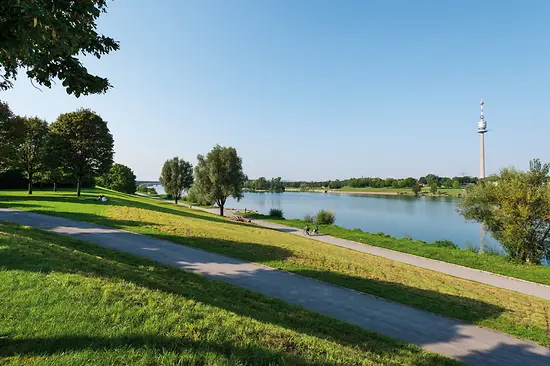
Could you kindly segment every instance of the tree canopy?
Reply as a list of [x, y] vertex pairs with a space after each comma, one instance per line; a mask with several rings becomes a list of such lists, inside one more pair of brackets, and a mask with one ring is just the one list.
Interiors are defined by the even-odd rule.
[[107, 173], [97, 179], [96, 182], [98, 185], [117, 191], [130, 194], [134, 194], [136, 191], [136, 177], [133, 171], [129, 167], [122, 164], [114, 164]]
[[459, 203], [459, 212], [467, 219], [476, 221], [486, 225], [495, 239], [499, 241], [510, 257], [523, 261], [533, 263], [541, 263], [542, 259], [550, 260], [550, 189], [549, 164], [541, 164], [540, 160], [536, 159], [530, 162], [530, 169], [524, 172], [511, 168], [502, 169], [499, 174], [483, 180], [477, 185], [468, 188], [464, 197]]
[[107, 10], [107, 0], [49, 0], [45, 1], [27, 0], [1, 0], [0, 5], [0, 90], [10, 89], [20, 69], [25, 69], [28, 77], [43, 86], [51, 87], [53, 80], [57, 78], [61, 80], [67, 92], [76, 96], [106, 92], [111, 85], [106, 78], [91, 74], [81, 62], [79, 56], [92, 55], [99, 59], [104, 55], [119, 49], [118, 42], [97, 32], [97, 19]]
[[160, 179], [159, 179], [165, 191], [173, 197], [176, 204], [181, 197], [185, 189], [189, 189], [193, 183], [193, 169], [190, 163], [177, 157], [167, 160], [164, 164], [162, 168]]
[[230, 196], [239, 199], [243, 197], [242, 189], [247, 178], [242, 169], [242, 160], [238, 155], [236, 149], [232, 147], [224, 147], [217, 145], [205, 156], [197, 155], [198, 162], [195, 168], [195, 184], [199, 194], [216, 203], [220, 209], [220, 215], [223, 216], [226, 199]]
[[77, 196], [80, 196], [82, 179], [88, 177], [94, 177], [99, 176], [107, 172], [113, 164], [113, 138], [107, 126], [107, 122], [95, 113], [88, 109], [81, 109], [75, 112], [60, 115], [56, 121], [50, 127], [52, 133], [57, 139], [60, 162], [76, 176], [77, 184]]

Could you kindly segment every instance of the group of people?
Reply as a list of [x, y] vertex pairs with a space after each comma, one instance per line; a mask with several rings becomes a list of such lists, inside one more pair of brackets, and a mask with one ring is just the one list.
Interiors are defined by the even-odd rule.
[[[313, 234], [316, 235], [320, 234], [319, 233], [318, 227], [319, 226], [315, 225], [313, 230]], [[305, 230], [306, 235], [310, 235], [310, 229], [309, 225], [306, 225]]]
[[106, 202], [109, 200], [103, 195], [99, 195], [98, 197], [98, 201], [102, 202]]

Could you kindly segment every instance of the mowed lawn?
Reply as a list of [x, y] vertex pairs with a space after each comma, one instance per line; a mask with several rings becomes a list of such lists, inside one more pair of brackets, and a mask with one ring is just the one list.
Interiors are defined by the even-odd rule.
[[270, 364], [353, 365], [451, 365], [457, 362], [420, 350], [417, 346], [408, 345], [255, 293], [150, 261], [51, 233], [0, 222], [0, 364], [58, 365], [63, 364], [96, 365], [266, 365]]
[[[106, 191], [87, 190], [82, 198], [75, 198], [73, 192], [37, 192], [30, 198], [23, 192], [12, 192], [0, 191], [0, 206], [29, 210], [112, 226], [263, 264], [346, 287], [440, 314], [509, 333], [518, 337], [533, 340], [546, 345], [550, 345], [550, 340], [546, 335], [545, 307], [550, 307], [549, 301], [453, 277], [378, 257], [272, 230], [257, 227], [253, 225], [229, 221], [216, 216], [148, 198], [143, 198]], [[105, 194], [112, 200], [105, 205], [94, 200], [100, 192]]]

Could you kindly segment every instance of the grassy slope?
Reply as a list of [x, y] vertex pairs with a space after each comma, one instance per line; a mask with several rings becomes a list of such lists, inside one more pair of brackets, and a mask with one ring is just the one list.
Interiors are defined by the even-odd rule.
[[113, 364], [145, 365], [156, 364], [260, 365], [265, 364], [369, 365], [373, 364], [414, 365], [456, 364], [455, 362], [361, 329], [252, 292], [163, 265], [54, 234], [0, 222], [0, 364], [43, 364], [47, 365], [70, 364], [100, 365]]
[[107, 192], [112, 201], [105, 205], [96, 201], [97, 191], [89, 191], [78, 200], [73, 194], [37, 192], [31, 198], [20, 192], [0, 192], [0, 205], [62, 216], [111, 226], [149, 235], [251, 261], [354, 289], [437, 313], [471, 322], [545, 344], [550, 344], [550, 340], [545, 335], [544, 306], [550, 306], [550, 302], [533, 297], [453, 277], [378, 257], [283, 233], [246, 224], [229, 221], [209, 214], [149, 199]]
[[[550, 266], [525, 264], [514, 262], [503, 256], [492, 253], [476, 253], [466, 250], [440, 247], [420, 241], [403, 238], [396, 238], [380, 233], [375, 234], [356, 229], [348, 229], [335, 225], [320, 225], [320, 230], [323, 234], [398, 251], [469, 267], [542, 284], [550, 285]], [[307, 222], [297, 219], [280, 219], [258, 214], [247, 214], [250, 217], [278, 223], [297, 228], [304, 228]]]

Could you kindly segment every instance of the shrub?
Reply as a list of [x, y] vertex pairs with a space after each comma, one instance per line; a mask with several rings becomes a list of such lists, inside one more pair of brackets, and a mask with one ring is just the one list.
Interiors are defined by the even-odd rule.
[[432, 244], [438, 247], [443, 247], [447, 248], [458, 249], [458, 247], [455, 243], [450, 240], [442, 239], [444, 240], [437, 240]]
[[329, 211], [325, 210], [320, 210], [316, 215], [315, 222], [316, 224], [325, 225], [329, 225], [334, 224], [335, 220], [335, 214]]
[[310, 223], [313, 223], [314, 221], [314, 217], [312, 215], [306, 214], [303, 219], [303, 221]]
[[271, 208], [269, 212], [269, 216], [277, 218], [283, 218], [283, 209]]
[[151, 195], [157, 195], [157, 192], [155, 188], [151, 187], [152, 188], [147, 188], [147, 193]]
[[142, 193], [147, 193], [148, 191], [148, 189], [146, 185], [145, 184], [141, 184], [137, 187], [136, 191]]

